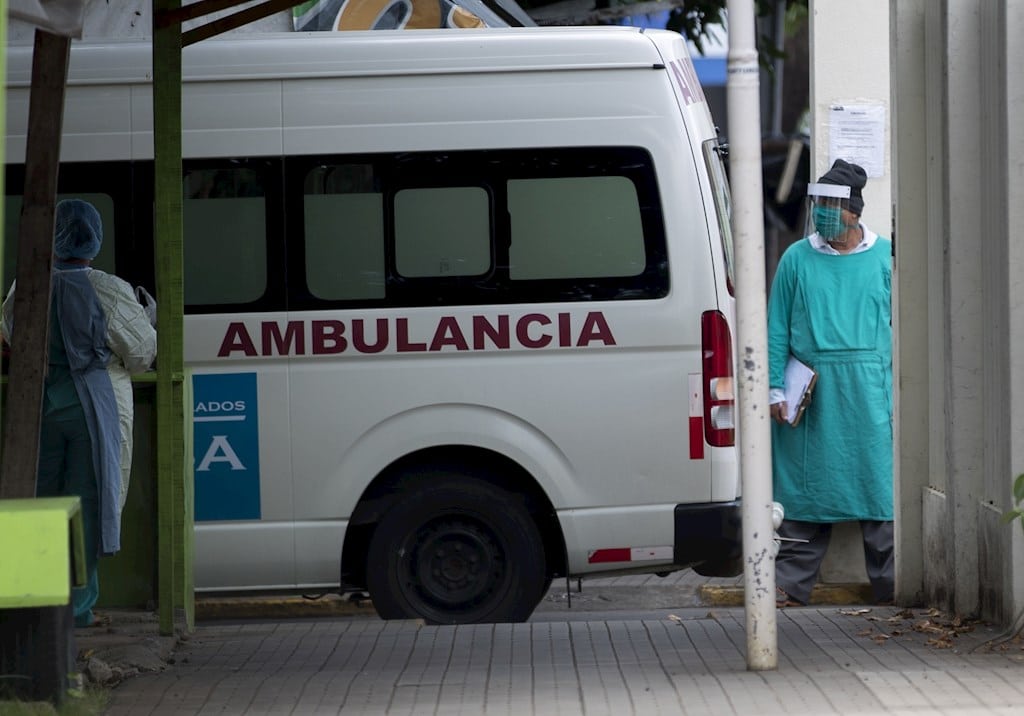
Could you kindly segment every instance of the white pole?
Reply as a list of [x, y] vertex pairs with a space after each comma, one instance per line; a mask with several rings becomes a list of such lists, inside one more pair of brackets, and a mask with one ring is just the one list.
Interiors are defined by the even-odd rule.
[[777, 631], [772, 512], [771, 439], [768, 397], [768, 371], [759, 87], [759, 67], [755, 39], [754, 0], [727, 0], [729, 42], [727, 92], [729, 158], [732, 192], [732, 228], [735, 244], [739, 430], [742, 485], [743, 550], [748, 670], [771, 670], [777, 668]]

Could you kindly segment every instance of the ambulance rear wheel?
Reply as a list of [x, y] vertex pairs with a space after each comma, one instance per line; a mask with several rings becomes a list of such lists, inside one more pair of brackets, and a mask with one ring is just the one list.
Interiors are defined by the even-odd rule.
[[445, 479], [406, 491], [384, 515], [372, 536], [368, 554], [367, 583], [376, 612], [384, 619], [420, 618], [431, 624], [457, 624], [526, 621], [543, 596], [547, 577], [544, 547], [534, 520], [519, 497], [484, 482], [460, 477]]

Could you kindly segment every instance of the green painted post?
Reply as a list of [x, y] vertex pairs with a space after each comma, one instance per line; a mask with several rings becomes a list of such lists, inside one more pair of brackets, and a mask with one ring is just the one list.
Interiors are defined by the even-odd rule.
[[192, 526], [190, 464], [186, 464], [185, 438], [183, 335], [181, 100], [181, 28], [177, 21], [161, 28], [160, 13], [181, 8], [181, 0], [153, 0], [153, 89], [155, 172], [155, 194], [154, 229], [159, 348], [156, 392], [157, 430], [158, 590], [160, 631], [164, 634], [173, 634], [175, 608], [183, 608], [188, 629], [194, 627], [194, 596], [191, 559]]

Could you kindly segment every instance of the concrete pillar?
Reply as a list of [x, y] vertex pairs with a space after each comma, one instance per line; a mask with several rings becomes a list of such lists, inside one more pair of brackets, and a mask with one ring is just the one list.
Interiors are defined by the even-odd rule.
[[893, 3], [894, 127], [898, 296], [896, 306], [898, 391], [897, 402], [898, 541], [897, 596], [906, 603], [922, 602], [962, 614], [977, 614], [1007, 624], [1024, 607], [1024, 535], [1000, 522], [1000, 513], [1012, 506], [1010, 490], [1014, 476], [1024, 470], [1024, 410], [1015, 398], [1024, 388], [1024, 335], [1019, 314], [1024, 308], [1024, 254], [1018, 240], [1024, 217], [1024, 129], [1018, 116], [1024, 108], [1024, 85], [1015, 70], [1024, 59], [1024, 47], [1014, 31], [1024, 20], [1024, 8], [1009, 0], [897, 0]]
[[[1007, 98], [1006, 156], [1011, 158], [1007, 166], [1007, 207], [1008, 244], [1007, 260], [1009, 285], [1008, 292], [1011, 319], [1008, 328], [1010, 346], [1008, 391], [1005, 398], [1010, 410], [1010, 477], [1024, 473], [1024, 321], [1021, 316], [1024, 306], [1024, 243], [1018, 239], [1024, 234], [1024, 80], [1017, 68], [1024, 66], [1024, 39], [1010, 28], [1024, 28], [1024, 3], [1007, 1], [1003, 26], [1006, 33], [1005, 89]], [[1003, 614], [1013, 615], [1019, 620], [1024, 608], [1024, 532], [1016, 522], [1010, 531], [1010, 544], [1004, 555], [1004, 570], [1009, 577], [1005, 586], [1007, 605]]]
[[[979, 93], [975, 134], [979, 137], [979, 253], [981, 287], [982, 337], [977, 354], [983, 377], [981, 383], [981, 402], [983, 418], [979, 440], [984, 455], [975, 481], [978, 548], [979, 614], [1002, 621], [1010, 619], [1004, 588], [1008, 576], [1004, 556], [1010, 547], [1006, 527], [1000, 520], [1010, 476], [1011, 435], [1014, 427], [1011, 417], [1012, 401], [1007, 400], [1006, 387], [1010, 384], [1011, 322], [1009, 255], [1013, 228], [1009, 223], [1008, 169], [1010, 164], [1007, 105], [1009, 92], [1016, 80], [1008, 81], [1007, 46], [1010, 26], [1005, 23], [1012, 1], [978, 2], [978, 50], [979, 62], [977, 82]], [[1018, 67], [1014, 64], [1012, 71], [1016, 77]]]
[[893, 290], [894, 350], [894, 375], [898, 376], [895, 400], [894, 439], [896, 448], [895, 485], [897, 603], [918, 604], [924, 600], [922, 503], [931, 473], [929, 463], [930, 442], [929, 380], [930, 292], [941, 289], [941, 282], [932, 283], [929, 263], [931, 255], [941, 257], [941, 252], [929, 251], [928, 230], [929, 118], [925, 98], [925, 6], [932, 0], [897, 0], [891, 6], [892, 128], [895, 260]]
[[[870, 177], [863, 192], [865, 206], [862, 221], [880, 235], [890, 236], [892, 223], [889, 136], [890, 115], [889, 0], [862, 0], [852, 3], [829, 0], [810, 0], [810, 47], [811, 173], [813, 181], [830, 168], [830, 108], [834, 105], [865, 105], [884, 108], [886, 118], [883, 134], [884, 159], [881, 176]], [[836, 526], [828, 555], [823, 563], [821, 578], [827, 582], [866, 582], [859, 525], [851, 523]]]
[[984, 359], [981, 353], [986, 319], [983, 262], [984, 243], [969, 237], [976, 237], [988, 223], [983, 213], [981, 108], [982, 104], [980, 11], [975, 2], [944, 2], [942, 37], [947, 59], [942, 108], [946, 125], [941, 149], [948, 159], [943, 198], [943, 225], [935, 227], [946, 250], [945, 274], [947, 283], [946, 308], [950, 328], [946, 337], [947, 437], [944, 446], [948, 468], [946, 527], [956, 538], [952, 541], [953, 571], [948, 582], [954, 591], [952, 605], [958, 613], [975, 614], [978, 610], [978, 525], [976, 509], [981, 493], [981, 479], [985, 451]]
[[[925, 399], [928, 419], [928, 470], [922, 477], [925, 486], [922, 491], [923, 591], [927, 604], [939, 604], [948, 599], [947, 578], [952, 572], [952, 557], [947, 545], [951, 537], [946, 528], [948, 468], [945, 450], [947, 422], [945, 418], [948, 317], [946, 313], [945, 244], [942, 238], [945, 225], [944, 208], [946, 204], [945, 178], [948, 173], [948, 157], [939, 148], [943, 146], [946, 129], [944, 108], [945, 98], [945, 51], [942, 8], [936, 2], [925, 1], [922, 8], [923, 42], [922, 52], [924, 69], [919, 81], [924, 93], [924, 174], [920, 179], [925, 190], [925, 223], [918, 228], [917, 240], [923, 244], [928, 277], [926, 303], [918, 308], [918, 321], [923, 310], [928, 325], [927, 346], [919, 367], [926, 374], [927, 394], [914, 394], [901, 386], [900, 391], [904, 404]], [[914, 321], [913, 308], [907, 307], [907, 321]], [[922, 130], [908, 123], [906, 133]], [[907, 360], [906, 368], [909, 373], [915, 368]], [[907, 262], [905, 272], [910, 274], [912, 265]], [[900, 422], [904, 426], [907, 422], [901, 415]]]

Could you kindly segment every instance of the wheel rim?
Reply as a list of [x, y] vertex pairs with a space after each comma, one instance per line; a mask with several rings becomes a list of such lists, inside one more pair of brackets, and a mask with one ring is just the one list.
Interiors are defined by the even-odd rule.
[[416, 595], [425, 606], [450, 614], [454, 612], [464, 614], [479, 608], [485, 608], [491, 597], [500, 591], [507, 575], [505, 551], [495, 533], [480, 521], [464, 518], [453, 519], [449, 517], [430, 521], [410, 535], [398, 564], [400, 578], [410, 595]]

